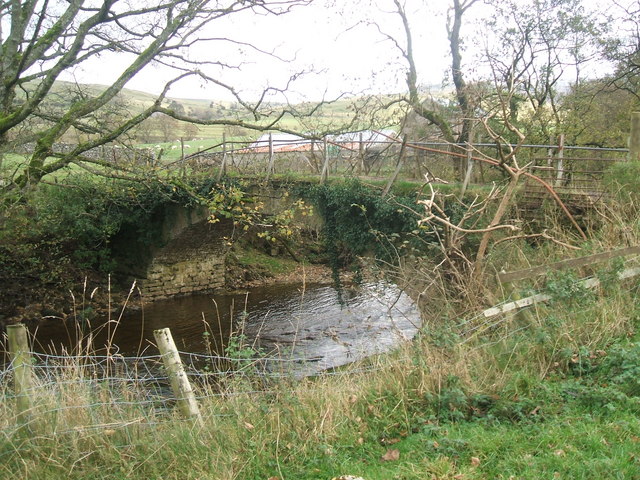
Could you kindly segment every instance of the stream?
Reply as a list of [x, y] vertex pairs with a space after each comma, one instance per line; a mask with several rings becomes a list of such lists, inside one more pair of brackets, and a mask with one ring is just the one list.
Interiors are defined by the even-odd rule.
[[154, 330], [169, 327], [179, 351], [223, 356], [230, 335], [241, 333], [248, 347], [298, 376], [312, 375], [325, 370], [341, 366], [371, 355], [388, 351], [401, 342], [413, 338], [422, 324], [419, 311], [411, 299], [391, 283], [378, 282], [343, 288], [340, 292], [325, 284], [310, 285], [290, 284], [255, 287], [241, 293], [190, 296], [155, 302], [138, 311], [126, 312], [117, 318], [79, 322], [51, 319], [32, 329], [34, 336], [34, 350], [44, 353], [105, 353], [107, 344], [111, 351], [127, 356], [157, 355], [153, 334]]

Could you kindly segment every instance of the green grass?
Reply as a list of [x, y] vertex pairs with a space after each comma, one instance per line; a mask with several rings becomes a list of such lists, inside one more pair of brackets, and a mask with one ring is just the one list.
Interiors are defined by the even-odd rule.
[[[538, 478], [622, 479], [637, 478], [640, 467], [640, 424], [638, 398], [624, 395], [615, 397], [605, 407], [592, 404], [574, 393], [583, 380], [572, 378], [542, 380], [535, 386], [539, 394], [528, 399], [527, 405], [533, 406], [523, 419], [516, 421], [492, 417], [489, 413], [460, 421], [446, 421], [433, 415], [433, 405], [400, 392], [367, 389], [367, 382], [346, 383], [340, 378], [329, 381], [309, 381], [300, 386], [278, 388], [266, 397], [242, 396], [222, 402], [204, 402], [205, 426], [201, 429], [179, 421], [162, 421], [157, 427], [132, 426], [121, 429], [104, 428], [59, 436], [3, 439], [0, 444], [0, 470], [5, 478], [55, 479], [59, 478], [106, 479], [148, 478], [211, 479], [249, 478], [256, 479], [280, 478], [302, 480], [330, 479], [340, 475], [359, 475], [367, 480], [414, 479], [436, 478], [441, 479]], [[382, 459], [389, 450], [398, 450], [399, 458], [387, 461]], [[587, 376], [585, 386], [592, 386]]]
[[245, 265], [252, 268], [256, 268], [263, 270], [269, 274], [274, 275], [280, 275], [292, 272], [298, 267], [298, 263], [291, 259], [278, 256], [272, 256], [258, 250], [250, 248], [251, 249], [243, 249], [238, 256], [238, 260], [241, 265]]
[[[340, 446], [328, 454], [319, 454], [307, 462], [281, 466], [283, 477], [312, 480], [347, 474], [358, 475], [368, 480], [444, 478], [487, 479], [500, 478], [538, 479], [543, 478], [592, 479], [615, 478], [624, 479], [635, 478], [640, 469], [640, 459], [637, 455], [640, 421], [633, 415], [619, 415], [609, 418], [568, 418], [554, 419], [544, 424], [508, 425], [454, 424], [433, 428], [429, 434], [416, 434], [391, 446]], [[398, 449], [399, 461], [380, 460], [388, 449]]]

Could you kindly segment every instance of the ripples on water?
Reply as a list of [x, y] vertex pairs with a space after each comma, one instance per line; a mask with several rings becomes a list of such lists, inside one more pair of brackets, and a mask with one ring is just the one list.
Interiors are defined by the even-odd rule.
[[102, 320], [80, 325], [59, 320], [51, 320], [40, 325], [35, 333], [35, 350], [45, 352], [76, 351], [79, 339], [92, 335], [94, 353], [104, 353], [103, 345], [109, 343], [116, 352], [125, 355], [155, 354], [153, 330], [169, 327], [179, 349], [185, 352], [223, 354], [225, 342], [233, 330], [239, 328], [238, 319], [245, 319], [243, 328], [248, 342], [264, 353], [295, 364], [297, 373], [308, 374], [345, 364], [359, 358], [389, 350], [400, 341], [412, 338], [420, 326], [420, 316], [413, 302], [395, 286], [384, 283], [373, 283], [338, 291], [331, 286], [323, 285], [277, 285], [252, 288], [244, 294], [197, 295], [156, 302], [140, 311], [124, 314], [119, 322]]

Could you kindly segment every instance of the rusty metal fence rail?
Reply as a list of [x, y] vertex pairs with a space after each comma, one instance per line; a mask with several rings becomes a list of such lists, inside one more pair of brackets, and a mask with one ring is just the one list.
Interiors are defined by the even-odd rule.
[[[402, 153], [402, 143], [398, 138], [381, 141], [339, 143], [326, 141], [272, 142], [267, 146], [253, 146], [249, 143], [227, 142], [216, 149], [193, 153], [182, 160], [194, 174], [220, 177], [225, 174], [250, 175], [294, 174], [307, 176], [348, 177], [387, 179], [398, 169], [397, 179], [413, 181], [422, 181], [426, 178], [440, 182], [457, 182], [464, 178], [468, 170], [469, 181], [473, 184], [486, 184], [504, 179], [504, 173], [499, 169], [479, 160], [500, 158], [495, 144], [483, 144], [461, 145], [441, 143], [406, 141], [406, 151]], [[626, 159], [629, 150], [621, 148], [602, 148], [544, 145], [523, 145], [518, 154], [519, 166], [529, 165], [533, 173], [551, 181], [555, 187], [578, 192], [593, 190], [609, 166]]]

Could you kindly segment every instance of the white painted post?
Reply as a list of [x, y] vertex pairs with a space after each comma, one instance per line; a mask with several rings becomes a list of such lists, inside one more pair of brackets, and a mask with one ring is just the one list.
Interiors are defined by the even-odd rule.
[[154, 335], [170, 380], [172, 390], [177, 400], [178, 407], [183, 416], [195, 419], [198, 424], [202, 423], [202, 419], [195, 396], [181, 361], [180, 357], [169, 328], [154, 330]]
[[32, 400], [31, 396], [34, 384], [32, 368], [32, 359], [30, 351], [26, 326], [23, 324], [7, 325], [8, 347], [13, 370], [14, 384], [14, 389], [16, 397], [17, 417], [20, 423], [26, 423], [29, 421], [32, 408]]

